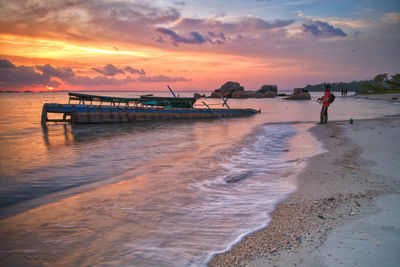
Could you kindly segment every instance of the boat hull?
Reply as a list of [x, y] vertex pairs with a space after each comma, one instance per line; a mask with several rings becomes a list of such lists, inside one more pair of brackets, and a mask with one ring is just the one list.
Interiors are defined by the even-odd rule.
[[[114, 106], [100, 105], [65, 104], [59, 104], [47, 103], [43, 105], [42, 116], [42, 124], [46, 125], [46, 122], [68, 122], [74, 124], [107, 123], [116, 123], [161, 120], [178, 119], [188, 119], [236, 117], [253, 115], [259, 112], [259, 111], [252, 109], [221, 109], [179, 108], [151, 107]], [[54, 119], [48, 118], [49, 113], [53, 113], [62, 114], [62, 118]]]

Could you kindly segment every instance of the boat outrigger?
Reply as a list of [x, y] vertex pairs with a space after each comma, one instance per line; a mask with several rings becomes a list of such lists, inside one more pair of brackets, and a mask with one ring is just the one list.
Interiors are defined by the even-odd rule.
[[[195, 108], [194, 105], [197, 99], [193, 97], [176, 97], [173, 93], [174, 97], [159, 97], [146, 95], [139, 98], [128, 98], [104, 96], [76, 93], [70, 92], [68, 104], [47, 103], [43, 104], [41, 123], [45, 126], [47, 122], [68, 122], [72, 124], [105, 123], [114, 123], [174, 119], [214, 118], [245, 116], [261, 112], [253, 109], [233, 109], [229, 107], [225, 99], [223, 104], [227, 108], [219, 108], [215, 109], [203, 102], [207, 108]], [[48, 114], [62, 114], [62, 117], [56, 119], [52, 118], [48, 118]], [[71, 103], [78, 100], [78, 103]]]

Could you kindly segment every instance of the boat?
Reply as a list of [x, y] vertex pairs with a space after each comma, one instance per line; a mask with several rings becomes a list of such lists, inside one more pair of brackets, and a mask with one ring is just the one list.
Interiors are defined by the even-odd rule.
[[223, 108], [212, 108], [204, 102], [202, 102], [206, 108], [197, 108], [194, 105], [198, 98], [190, 97], [161, 97], [146, 95], [136, 98], [129, 98], [105, 96], [68, 92], [69, 98], [68, 104], [48, 103], [43, 104], [41, 122], [44, 127], [47, 122], [65, 122], [73, 124], [114, 123], [160, 120], [177, 119], [190, 119], [235, 117], [252, 115], [260, 112], [260, 110], [250, 109], [238, 109], [230, 108], [224, 99]]

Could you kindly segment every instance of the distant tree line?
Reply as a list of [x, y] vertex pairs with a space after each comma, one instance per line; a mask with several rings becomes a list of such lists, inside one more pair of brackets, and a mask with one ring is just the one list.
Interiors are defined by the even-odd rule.
[[[339, 82], [329, 83], [331, 86], [333, 91], [339, 91], [347, 89], [349, 91], [358, 91], [360, 90], [362, 85], [365, 81], [354, 81], [350, 82]], [[323, 91], [324, 89], [324, 85], [328, 83], [320, 83], [322, 84], [311, 85], [307, 85], [304, 89], [308, 91]]]
[[[338, 82], [330, 83], [333, 91], [341, 91], [346, 89], [349, 91], [353, 91], [364, 94], [383, 93], [387, 93], [400, 92], [400, 73], [393, 75], [389, 78], [388, 74], [379, 74], [375, 76], [372, 80], [356, 81], [348, 82]], [[323, 91], [325, 83], [313, 85], [307, 85], [304, 89], [308, 91]]]

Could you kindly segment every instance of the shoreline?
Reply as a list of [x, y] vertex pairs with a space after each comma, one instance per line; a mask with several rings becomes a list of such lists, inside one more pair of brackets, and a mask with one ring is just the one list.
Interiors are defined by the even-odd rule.
[[[346, 260], [345, 265], [361, 263], [368, 263], [368, 255], [364, 255], [360, 252], [355, 256], [358, 247], [363, 248], [362, 244], [353, 245], [347, 252], [340, 251], [333, 256], [326, 251], [338, 250], [337, 243], [346, 244], [346, 237], [342, 237], [333, 241], [338, 232], [343, 231], [343, 227], [360, 220], [356, 227], [368, 221], [367, 218], [382, 217], [382, 198], [384, 203], [392, 203], [388, 212], [386, 224], [392, 219], [400, 222], [400, 215], [396, 214], [396, 209], [400, 204], [400, 181], [398, 173], [400, 160], [398, 134], [400, 127], [400, 118], [381, 118], [377, 119], [357, 120], [352, 126], [348, 122], [340, 121], [312, 127], [310, 131], [323, 145], [328, 151], [310, 158], [306, 166], [297, 177], [298, 189], [278, 206], [271, 214], [271, 221], [268, 226], [245, 237], [228, 251], [214, 256], [207, 266], [286, 266], [290, 265], [311, 266], [320, 266], [330, 262], [338, 264]], [[393, 259], [397, 254], [389, 255], [385, 251], [377, 250], [381, 254], [374, 258], [388, 258], [400, 263], [400, 258]], [[347, 236], [354, 242], [354, 230], [348, 230]], [[367, 227], [365, 231], [365, 235], [371, 234], [374, 230]], [[380, 243], [386, 244], [387, 238]], [[363, 238], [357, 242], [363, 242]]]
[[395, 102], [399, 103], [400, 101], [400, 93], [392, 93], [388, 94], [361, 94], [351, 96], [354, 97], [356, 99], [366, 99], [374, 101], [387, 101], [392, 103]]

